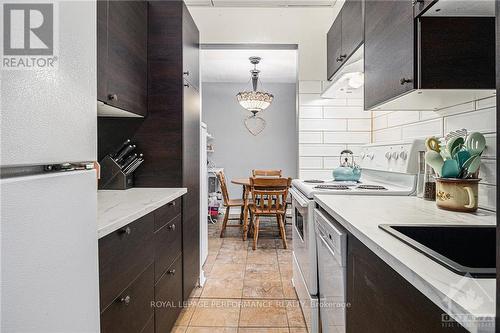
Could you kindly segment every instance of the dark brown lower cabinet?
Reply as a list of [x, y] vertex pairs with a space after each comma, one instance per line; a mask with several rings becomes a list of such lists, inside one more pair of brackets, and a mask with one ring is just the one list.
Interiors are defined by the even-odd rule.
[[150, 264], [147, 269], [126, 288], [101, 315], [101, 332], [112, 333], [120, 332], [121, 333], [133, 333], [140, 332], [147, 324], [153, 313], [153, 309], [150, 304], [151, 301], [154, 297], [154, 265]]
[[364, 332], [377, 333], [424, 332], [428, 333], [437, 332], [468, 332], [461, 326], [454, 321], [450, 327], [442, 327], [444, 311], [442, 310], [395, 271], [361, 242], [353, 236], [349, 234], [348, 243], [347, 302], [351, 304], [347, 309], [346, 327], [348, 332], [357, 333]]
[[[181, 197], [169, 203], [125, 226], [99, 239], [99, 257], [101, 308], [101, 332], [112, 333], [137, 333], [170, 332], [182, 308], [183, 295], [182, 238], [182, 224]], [[155, 226], [161, 226], [156, 231]]]
[[159, 279], [155, 286], [155, 325], [157, 333], [168, 333], [172, 328], [182, 308], [182, 301], [183, 297], [182, 286], [182, 255], [179, 255], [174, 262]]

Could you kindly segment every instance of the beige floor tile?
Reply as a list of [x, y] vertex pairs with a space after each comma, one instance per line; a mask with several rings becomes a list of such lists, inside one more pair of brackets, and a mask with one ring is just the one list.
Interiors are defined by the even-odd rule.
[[241, 301], [239, 300], [217, 299], [201, 299], [197, 304], [190, 322], [190, 326], [209, 327], [237, 327], [238, 325]]
[[288, 327], [288, 323], [287, 319], [286, 310], [282, 301], [270, 300], [242, 300], [241, 311], [239, 323], [239, 327]]
[[259, 249], [255, 250], [249, 249], [248, 253], [247, 262], [249, 264], [264, 264], [277, 265], [278, 263], [276, 250], [264, 249]]
[[175, 326], [189, 326], [189, 323], [193, 314], [197, 303], [197, 299], [190, 299], [187, 304], [187, 306], [183, 308], [181, 312], [176, 321]]
[[243, 279], [225, 279], [213, 278], [215, 279], [208, 278], [204, 286], [201, 297], [206, 298], [241, 298], [243, 286]]
[[287, 300], [285, 304], [288, 319], [288, 323], [289, 327], [305, 327], [306, 325], [303, 317], [301, 308], [300, 307], [299, 301], [291, 300]]
[[297, 295], [293, 286], [291, 279], [287, 278], [283, 278], [282, 280], [282, 284], [284, 297], [286, 299], [296, 300], [297, 299]]
[[188, 327], [186, 333], [236, 333], [238, 332], [238, 328], [234, 327]]
[[290, 333], [308, 333], [307, 329], [305, 328], [294, 328], [290, 327], [290, 329], [289, 327]]
[[247, 261], [247, 255], [244, 253], [219, 253], [219, 254], [216, 259], [215, 263], [230, 264], [245, 264]]
[[[275, 240], [274, 238], [270, 239], [264, 238], [260, 238], [260, 234], [259, 236], [257, 249], [276, 249], [276, 245]], [[248, 243], [248, 247], [252, 247], [253, 245], [253, 241], [249, 241]]]
[[209, 278], [232, 279], [243, 280], [245, 273], [245, 264], [231, 264], [216, 262], [208, 276]]
[[292, 250], [277, 249], [278, 258], [278, 262], [281, 263], [288, 264], [288, 262], [291, 266], [292, 260]]
[[273, 280], [251, 279], [245, 279], [243, 289], [243, 298], [255, 298], [260, 299], [264, 298], [277, 299], [284, 299], [282, 285], [280, 280]]
[[187, 327], [185, 326], [174, 326], [170, 332], [171, 333], [185, 333], [187, 331]]
[[195, 287], [190, 296], [190, 297], [199, 298], [201, 295], [203, 288], [198, 286], [196, 287]]
[[240, 328], [238, 329], [238, 333], [289, 333], [289, 329], [287, 328], [269, 328], [260, 327], [256, 328]]
[[245, 279], [256, 280], [254, 279], [269, 280], [281, 280], [281, 275], [279, 271], [279, 268], [275, 265], [250, 264], [249, 264], [246, 264]]

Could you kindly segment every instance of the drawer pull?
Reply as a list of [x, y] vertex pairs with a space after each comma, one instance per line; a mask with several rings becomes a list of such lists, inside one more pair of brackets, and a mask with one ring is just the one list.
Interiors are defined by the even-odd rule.
[[166, 205], [173, 207], [174, 206], [176, 206], [176, 202], [174, 201], [170, 202]]
[[168, 227], [169, 230], [175, 231], [176, 227], [176, 225], [174, 224], [170, 225]]
[[175, 269], [171, 269], [173, 270], [169, 270], [168, 269], [167, 274], [174, 275], [175, 275], [176, 271]]
[[400, 83], [401, 85], [405, 85], [405, 84], [413, 82], [412, 81], [412, 79], [406, 78], [401, 78]]
[[188, 76], [190, 75], [190, 72], [188, 71], [186, 71], [182, 73], [185, 75]]
[[109, 94], [108, 96], [108, 100], [113, 101], [117, 101], [118, 99], [118, 98], [117, 94]]
[[130, 235], [131, 233], [131, 228], [129, 227], [125, 227], [127, 228], [122, 228], [120, 231], [121, 235], [122, 234]]
[[126, 304], [124, 305], [128, 305], [129, 304], [131, 299], [130, 296], [127, 295], [127, 296], [121, 298], [120, 301], [120, 302]]

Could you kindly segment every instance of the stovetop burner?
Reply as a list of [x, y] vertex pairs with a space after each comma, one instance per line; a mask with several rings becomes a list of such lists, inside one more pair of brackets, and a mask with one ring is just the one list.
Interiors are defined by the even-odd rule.
[[383, 186], [379, 185], [372, 185], [364, 184], [366, 185], [361, 185], [357, 186], [357, 189], [376, 190], [386, 190], [388, 189]]
[[312, 180], [304, 180], [305, 183], [323, 183], [326, 181], [322, 180], [310, 179]]
[[346, 185], [334, 184], [336, 185], [318, 185], [314, 188], [320, 189], [337, 190], [349, 190], [349, 187]]

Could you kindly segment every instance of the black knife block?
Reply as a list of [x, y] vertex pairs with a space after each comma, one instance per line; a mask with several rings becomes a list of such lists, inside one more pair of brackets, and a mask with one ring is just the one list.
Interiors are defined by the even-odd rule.
[[125, 190], [131, 188], [134, 184], [134, 180], [133, 173], [127, 175], [123, 172], [118, 164], [114, 160], [111, 156], [107, 155], [100, 163], [101, 167], [101, 176], [98, 185], [98, 189], [103, 190]]

